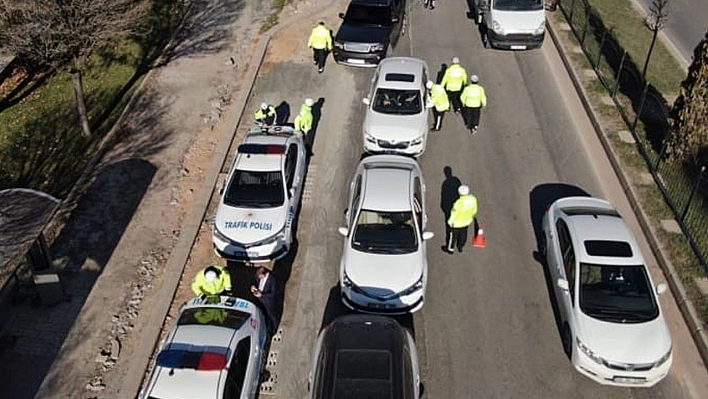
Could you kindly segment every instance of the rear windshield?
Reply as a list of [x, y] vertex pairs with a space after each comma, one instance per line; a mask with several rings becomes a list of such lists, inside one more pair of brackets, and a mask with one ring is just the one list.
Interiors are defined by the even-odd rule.
[[392, 361], [390, 352], [379, 350], [341, 350], [337, 352], [336, 367], [336, 378], [334, 390], [334, 397], [338, 399], [388, 399], [392, 397]]
[[240, 311], [231, 309], [227, 309], [219, 307], [198, 307], [185, 310], [180, 316], [178, 321], [178, 325], [209, 325], [230, 328], [236, 330], [240, 328], [245, 321], [249, 319], [250, 314]]
[[356, 25], [364, 25], [387, 26], [392, 25], [390, 10], [388, 7], [375, 6], [351, 4], [348, 8], [344, 19], [346, 23]]
[[543, 10], [543, 0], [495, 0], [493, 3], [493, 9], [501, 11], [532, 11]]
[[284, 187], [281, 171], [250, 171], [236, 170], [226, 190], [224, 198], [224, 203], [229, 206], [251, 208], [269, 208], [281, 206], [285, 200]]

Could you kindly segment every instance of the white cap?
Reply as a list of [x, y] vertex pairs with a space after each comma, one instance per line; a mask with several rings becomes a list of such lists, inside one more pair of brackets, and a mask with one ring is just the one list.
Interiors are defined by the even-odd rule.
[[204, 275], [206, 281], [210, 283], [213, 283], [217, 281], [218, 277], [216, 271], [212, 270], [207, 270]]
[[426, 87], [427, 89], [431, 89], [433, 87], [434, 83], [431, 81], [427, 81], [426, 83]]
[[310, 107], [314, 105], [314, 101], [310, 98], [306, 98], [304, 102], [306, 104], [304, 105], [310, 106]]
[[266, 110], [268, 108], [268, 104], [264, 102], [262, 102], [260, 107], [262, 110]]
[[461, 195], [468, 195], [470, 190], [468, 186], [466, 185], [462, 185], [458, 187], [458, 194]]
[[455, 64], [459, 64], [459, 62], [460, 62], [458, 57], [453, 57], [452, 59], [452, 63]]
[[478, 76], [473, 74], [473, 75], [470, 76], [470, 78], [471, 82], [476, 83], [480, 82], [479, 81], [479, 80]]

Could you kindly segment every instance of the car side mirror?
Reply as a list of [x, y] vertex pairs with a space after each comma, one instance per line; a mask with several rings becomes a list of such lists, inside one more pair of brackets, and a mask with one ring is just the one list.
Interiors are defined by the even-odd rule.
[[560, 278], [559, 278], [556, 283], [556, 284], [559, 288], [564, 290], [567, 291], [569, 290], [569, 285], [567, 280]]
[[481, 11], [488, 11], [489, 9], [489, 4], [486, 0], [479, 2], [478, 9]]
[[366, 98], [363, 98], [362, 101], [364, 104], [369, 105], [370, 105], [370, 100], [367, 96]]
[[399, 20], [399, 18], [395, 16], [391, 18], [391, 22], [393, 23], [397, 23]]
[[427, 232], [423, 232], [422, 237], [423, 240], [428, 240], [434, 237], [434, 234], [435, 233], [426, 231]]
[[339, 227], [338, 230], [339, 234], [345, 237], [348, 235], [348, 231], [349, 232], [347, 227]]
[[224, 191], [224, 187], [222, 186], [218, 191], [220, 196], [223, 195]]
[[293, 187], [288, 190], [289, 198], [292, 198], [294, 196], [295, 192], [295, 188]]
[[666, 284], [665, 283], [661, 283], [656, 286], [656, 291], [657, 295], [660, 295], [667, 291], [668, 288]]
[[339, 18], [344, 19], [345, 14], [340, 12], [339, 15], [338, 13]]

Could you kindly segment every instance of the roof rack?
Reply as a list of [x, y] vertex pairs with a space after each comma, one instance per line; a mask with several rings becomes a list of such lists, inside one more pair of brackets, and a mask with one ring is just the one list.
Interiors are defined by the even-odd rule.
[[288, 137], [294, 135], [295, 131], [293, 127], [285, 125], [268, 126], [262, 125], [256, 125], [249, 129], [246, 134], [247, 136], [254, 135], [272, 135], [277, 136]]

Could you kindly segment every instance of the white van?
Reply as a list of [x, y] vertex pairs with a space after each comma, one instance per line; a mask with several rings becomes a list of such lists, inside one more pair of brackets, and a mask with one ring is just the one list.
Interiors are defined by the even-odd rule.
[[545, 19], [544, 0], [472, 0], [473, 13], [476, 17], [476, 23], [481, 26], [484, 44], [487, 49], [491, 47], [514, 50], [522, 50], [538, 48], [542, 45], [545, 33]]

